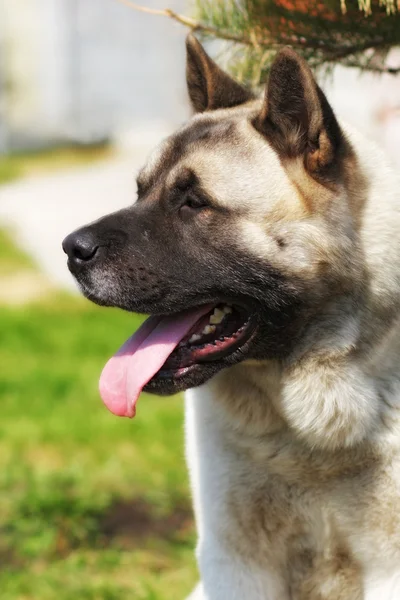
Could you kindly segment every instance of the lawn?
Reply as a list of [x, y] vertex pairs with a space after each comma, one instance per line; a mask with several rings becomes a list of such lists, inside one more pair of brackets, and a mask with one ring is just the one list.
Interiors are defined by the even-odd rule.
[[33, 267], [32, 261], [18, 248], [13, 244], [9, 232], [0, 229], [0, 277], [6, 274], [18, 273], [22, 271], [31, 270]]
[[6, 155], [0, 154], [0, 183], [7, 183], [11, 181], [22, 177], [46, 174], [53, 171], [58, 171], [62, 169], [74, 168], [87, 165], [91, 163], [109, 158], [115, 153], [111, 145], [106, 143], [100, 143], [91, 145], [73, 145], [64, 147], [45, 149], [39, 151], [25, 152], [18, 152]]
[[[139, 318], [113, 309], [101, 309], [82, 299], [51, 292], [41, 303], [0, 309], [0, 396], [2, 412], [0, 422], [0, 600], [179, 600], [189, 592], [197, 577], [193, 557], [194, 533], [183, 454], [183, 419], [181, 398], [159, 398], [142, 395], [135, 420], [117, 419], [106, 410], [98, 396], [97, 381], [104, 362], [139, 324]], [[4, 232], [0, 237], [0, 271], [24, 269], [30, 262], [13, 248]]]

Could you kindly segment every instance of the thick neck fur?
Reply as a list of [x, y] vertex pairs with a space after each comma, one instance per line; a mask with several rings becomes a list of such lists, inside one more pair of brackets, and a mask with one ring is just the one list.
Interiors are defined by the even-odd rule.
[[[355, 303], [344, 298], [333, 300], [309, 325], [300, 343], [287, 361], [246, 362], [235, 367], [235, 377], [231, 377], [231, 370], [220, 373], [211, 383], [216, 389], [221, 407], [221, 419], [225, 414], [227, 427], [240, 432], [242, 441], [277, 434], [296, 438], [308, 447], [335, 451], [363, 444], [379, 444], [400, 432], [400, 375], [398, 371], [398, 358], [400, 354], [400, 300], [398, 295], [400, 272], [400, 197], [397, 203], [393, 198], [400, 188], [398, 181], [378, 149], [359, 135], [346, 128], [346, 133], [356, 150], [366, 183], [358, 224], [365, 272], [365, 292]], [[230, 381], [236, 388], [230, 391]]]

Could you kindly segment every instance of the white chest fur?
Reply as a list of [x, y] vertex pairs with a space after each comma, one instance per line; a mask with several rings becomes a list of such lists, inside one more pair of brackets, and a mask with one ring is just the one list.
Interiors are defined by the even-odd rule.
[[214, 395], [216, 387], [209, 385], [186, 393], [186, 434], [187, 452], [199, 538], [198, 557], [203, 586], [197, 592], [202, 600], [350, 600], [393, 600], [400, 597], [400, 510], [397, 457], [383, 462], [375, 451], [347, 449], [344, 453], [312, 452], [294, 440], [292, 434], [275, 422], [271, 432], [264, 436], [248, 436]]

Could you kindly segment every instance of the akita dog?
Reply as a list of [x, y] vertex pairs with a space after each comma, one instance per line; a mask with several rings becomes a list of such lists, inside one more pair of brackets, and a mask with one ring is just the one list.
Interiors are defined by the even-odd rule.
[[108, 216], [71, 234], [64, 242], [71, 269], [86, 296], [98, 303], [152, 315], [104, 369], [99, 386], [103, 399], [114, 414], [132, 416], [141, 390], [164, 395], [186, 390], [186, 427], [187, 451], [199, 537], [197, 552], [201, 581], [192, 598], [208, 600], [400, 600], [400, 184], [381, 152], [362, 136], [340, 123], [306, 63], [290, 49], [282, 50], [272, 66], [265, 96], [259, 99], [228, 76], [210, 58], [192, 35], [187, 41], [187, 83], [195, 115], [155, 151], [138, 177], [138, 200], [133, 206]]

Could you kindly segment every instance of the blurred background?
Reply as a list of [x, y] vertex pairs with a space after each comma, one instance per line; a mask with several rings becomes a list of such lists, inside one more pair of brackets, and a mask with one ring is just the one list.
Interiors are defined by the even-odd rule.
[[[97, 381], [103, 365], [140, 322], [139, 317], [111, 309], [99, 309], [79, 297], [61, 249], [62, 238], [76, 227], [135, 200], [135, 175], [150, 149], [189, 116], [184, 74], [186, 28], [168, 19], [137, 12], [114, 0], [0, 0], [0, 521], [0, 596], [2, 600], [99, 600], [177, 600], [189, 592], [197, 577], [193, 554], [195, 539], [183, 450], [183, 419], [181, 398], [141, 397], [134, 421], [116, 419], [105, 410], [97, 393]], [[339, 114], [379, 142], [400, 166], [400, 78], [359, 73], [339, 66], [322, 82]], [[168, 0], [168, 8], [191, 15], [192, 6], [183, 0]], [[162, 0], [143, 1], [147, 8], [165, 8]], [[395, 51], [388, 60], [399, 59]]]

